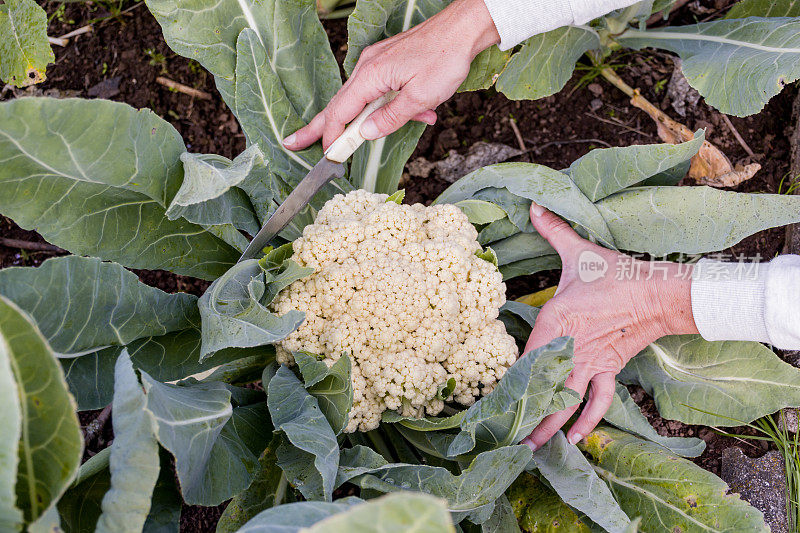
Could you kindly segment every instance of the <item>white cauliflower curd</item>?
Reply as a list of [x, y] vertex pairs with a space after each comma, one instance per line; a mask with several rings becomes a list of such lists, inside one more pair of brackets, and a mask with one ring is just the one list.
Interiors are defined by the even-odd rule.
[[451, 377], [455, 379], [455, 390], [447, 400], [470, 406], [479, 395], [489, 393], [518, 356], [515, 342], [498, 319], [499, 309], [505, 302], [505, 286], [495, 265], [475, 255], [481, 250], [475, 229], [455, 205], [401, 205], [387, 200], [388, 196], [359, 190], [330, 199], [319, 212], [314, 224], [305, 227], [302, 237], [293, 242], [294, 259], [299, 265], [313, 268], [315, 273], [290, 285], [272, 302], [273, 311], [282, 314], [294, 308], [306, 313], [305, 323], [276, 346], [278, 362], [293, 364], [292, 351], [305, 351], [320, 355], [329, 367], [345, 353], [351, 358], [354, 400], [346, 432], [366, 431], [377, 428], [384, 410], [394, 410], [405, 416], [437, 415], [445, 405], [438, 393]]

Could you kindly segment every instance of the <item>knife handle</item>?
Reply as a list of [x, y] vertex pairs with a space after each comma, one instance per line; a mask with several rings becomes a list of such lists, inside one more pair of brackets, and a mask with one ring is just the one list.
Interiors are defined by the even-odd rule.
[[395, 91], [389, 91], [379, 98], [366, 106], [360, 114], [348, 125], [344, 131], [328, 148], [324, 154], [326, 158], [334, 162], [343, 163], [367, 140], [360, 135], [360, 128], [363, 122], [375, 111], [392, 101], [399, 94]]

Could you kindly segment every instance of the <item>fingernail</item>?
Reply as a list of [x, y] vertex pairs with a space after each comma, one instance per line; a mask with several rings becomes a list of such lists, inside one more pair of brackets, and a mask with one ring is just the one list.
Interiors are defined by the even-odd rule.
[[534, 202], [532, 202], [531, 205], [531, 212], [534, 216], [539, 217], [543, 215], [545, 211], [545, 208], [541, 206]]
[[286, 146], [291, 146], [295, 144], [297, 139], [296, 134], [291, 134], [283, 140], [283, 145]]
[[381, 134], [374, 120], [369, 118], [361, 125], [359, 130], [362, 137], [367, 140], [374, 140], [380, 138]]
[[526, 439], [523, 441], [531, 450], [532, 451], [536, 451], [536, 450], [538, 447], [532, 440]]
[[570, 436], [568, 440], [570, 444], [574, 445], [582, 439], [584, 437], [579, 433], [574, 433]]

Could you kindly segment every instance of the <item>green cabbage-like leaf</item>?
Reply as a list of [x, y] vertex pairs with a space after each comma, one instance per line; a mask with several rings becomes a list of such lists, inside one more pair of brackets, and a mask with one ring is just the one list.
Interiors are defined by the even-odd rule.
[[268, 400], [269, 412], [276, 431], [282, 431], [291, 444], [277, 448], [278, 462], [289, 480], [306, 498], [331, 501], [339, 462], [339, 448], [334, 431], [320, 408], [318, 400], [308, 392], [298, 378], [286, 366], [281, 366], [269, 382], [268, 389]]
[[734, 531], [765, 532], [770, 530], [765, 524], [762, 513], [749, 505], [736, 494], [728, 494], [728, 487], [721, 479], [691, 462], [673, 455], [665, 448], [612, 428], [602, 428], [590, 433], [582, 447], [588, 454], [596, 472], [607, 483], [623, 510], [630, 516], [642, 517], [641, 528], [645, 531]]
[[557, 494], [546, 486], [533, 475], [524, 471], [511, 486], [506, 494], [518, 523], [522, 530], [528, 532], [549, 531], [561, 533], [590, 533], [590, 529], [569, 506], [565, 504]]
[[[19, 516], [14, 510], [14, 505], [21, 510], [26, 523], [34, 522], [56, 503], [77, 474], [83, 449], [83, 440], [73, 401], [68, 391], [61, 368], [47, 342], [30, 317], [10, 300], [0, 295], [0, 348], [4, 353], [12, 370], [21, 412], [19, 432], [15, 434], [13, 425], [8, 428], [10, 433], [6, 438], [17, 444], [18, 462], [7, 458], [12, 473], [16, 462], [16, 482], [8, 486], [9, 479], [4, 475], [6, 485], [1, 489], [5, 498], [10, 488], [16, 492], [16, 502], [3, 501], [4, 515], [2, 519], [17, 523]], [[8, 408], [14, 410], [13, 402]], [[13, 413], [9, 419], [13, 423]]]
[[569, 80], [574, 70], [576, 61], [585, 53], [600, 46], [600, 36], [591, 28], [569, 26], [550, 31], [533, 37], [524, 42], [520, 51], [514, 54], [497, 80], [496, 88], [512, 100], [537, 99], [552, 95], [561, 90]]
[[183, 293], [169, 294], [141, 283], [136, 275], [117, 264], [103, 262], [98, 259], [75, 256], [51, 258], [38, 267], [17, 267], [0, 270], [0, 293], [14, 302], [32, 316], [52, 347], [60, 358], [76, 357], [114, 345], [123, 346], [141, 338], [159, 336], [191, 327], [198, 318], [195, 296]]
[[343, 512], [324, 519], [307, 528], [307, 533], [321, 533], [357, 531], [362, 532], [373, 531], [377, 533], [400, 531], [426, 533], [456, 533], [444, 501], [423, 493], [403, 492], [384, 496], [350, 508]]
[[0, 80], [21, 87], [41, 82], [46, 79], [45, 70], [47, 65], [54, 62], [55, 58], [47, 38], [47, 13], [33, 0], [5, 0], [0, 9]]
[[575, 446], [569, 444], [563, 432], [559, 430], [553, 437], [533, 454], [533, 460], [539, 472], [566, 504], [582, 513], [609, 533], [623, 533], [630, 521], [628, 517], [615, 500], [605, 483], [599, 478], [587, 460]]
[[102, 513], [97, 521], [97, 533], [114, 532], [137, 532], [142, 530], [150, 510], [152, 494], [159, 476], [160, 463], [158, 442], [155, 437], [155, 421], [146, 409], [146, 399], [128, 354], [124, 350], [116, 362], [114, 383], [113, 422], [114, 436], [109, 459], [111, 477], [109, 490], [104, 495], [101, 506]]
[[240, 529], [238, 533], [296, 533], [324, 519], [345, 511], [365, 502], [358, 497], [349, 497], [332, 502], [309, 501], [292, 503], [278, 506], [261, 512], [249, 521]]
[[235, 408], [231, 405], [232, 391], [226, 384], [215, 382], [179, 386], [160, 383], [142, 371], [142, 380], [147, 396], [147, 410], [151, 412], [157, 423], [157, 439], [175, 458], [176, 470], [184, 499], [187, 503], [207, 506], [218, 505], [247, 487], [252, 480], [257, 466], [257, 458], [268, 443], [270, 430], [265, 404], [241, 405]]
[[740, 0], [729, 10], [725, 17], [727, 19], [739, 19], [753, 16], [758, 17], [800, 17], [800, 1], [796, 0]]
[[23, 519], [22, 511], [16, 506], [16, 493], [15, 489], [19, 462], [18, 451], [21, 436], [23, 419], [18, 388], [14, 374], [12, 370], [11, 349], [4, 336], [0, 334], [0, 405], [5, 406], [0, 411], [0, 427], [4, 428], [4, 435], [0, 442], [0, 529], [7, 531], [17, 531], [21, 530]]
[[342, 355], [330, 368], [324, 363], [312, 355], [302, 352], [297, 352], [294, 358], [301, 370], [306, 388], [317, 400], [320, 408], [336, 434], [341, 433], [348, 424], [349, 416], [353, 401], [353, 390], [351, 378], [351, 361], [347, 355]]
[[234, 533], [257, 514], [264, 510], [294, 501], [293, 492], [289, 486], [285, 475], [277, 464], [276, 450], [281, 440], [276, 435], [258, 459], [258, 469], [250, 486], [235, 496], [227, 506], [216, 527], [217, 533]]
[[679, 144], [638, 145], [591, 151], [571, 164], [568, 171], [571, 178], [590, 200], [594, 202], [676, 167], [687, 161], [697, 153], [706, 137], [701, 129], [693, 140]]
[[786, 86], [800, 78], [800, 18], [762, 18], [752, 17], [747, 19], [721, 20], [687, 26], [648, 30], [630, 30], [616, 38], [620, 44], [634, 48], [654, 47], [669, 50], [679, 55], [682, 60], [682, 70], [690, 85], [699, 91], [707, 103], [725, 113], [740, 116], [752, 115], [762, 110], [768, 101]]
[[676, 437], [665, 437], [658, 434], [648, 421], [632, 398], [624, 385], [617, 383], [612, 405], [603, 417], [606, 422], [618, 428], [655, 443], [660, 444], [674, 453], [683, 457], [699, 457], [706, 448], [705, 442], [698, 438]]
[[[202, 341], [201, 360], [225, 348], [236, 347], [240, 348], [260, 346], [276, 342], [284, 338], [297, 328], [304, 319], [304, 313], [293, 310], [281, 316], [271, 313], [261, 301], [267, 290], [267, 280], [258, 260], [252, 259], [238, 263], [215, 282], [199, 300], [199, 306], [202, 323]], [[296, 269], [293, 281], [306, 276], [310, 273], [310, 269]], [[282, 283], [289, 281], [284, 279]]]
[[734, 341], [708, 342], [698, 335], [665, 336], [654, 342], [628, 363], [619, 376], [620, 381], [630, 384], [639, 384], [652, 396], [662, 417], [687, 423], [714, 426], [738, 426], [774, 412], [784, 407], [800, 407], [800, 370], [784, 362], [771, 350], [759, 343]]
[[[495, 502], [526, 467], [531, 458], [531, 450], [525, 445], [506, 446], [478, 454], [460, 475], [455, 475], [445, 468], [425, 465], [409, 464], [385, 464], [365, 472], [359, 469], [354, 469], [351, 474], [358, 474], [348, 480], [365, 490], [386, 493], [408, 490], [425, 492], [448, 500], [448, 508], [453, 515], [454, 522], [458, 522], [468, 516], [473, 523], [481, 523], [490, 517]], [[359, 466], [343, 463], [347, 460], [360, 457], [342, 455], [342, 466]]]
[[212, 280], [226, 271], [238, 256], [236, 250], [201, 227], [183, 220], [170, 221], [165, 215], [166, 208], [182, 181], [182, 172], [179, 157], [186, 149], [178, 133], [171, 125], [148, 110], [138, 111], [127, 105], [104, 100], [22, 98], [0, 104], [0, 160], [6, 161], [0, 167], [0, 211], [24, 228], [36, 230], [47, 240], [76, 254], [97, 256], [133, 268], [162, 269]]

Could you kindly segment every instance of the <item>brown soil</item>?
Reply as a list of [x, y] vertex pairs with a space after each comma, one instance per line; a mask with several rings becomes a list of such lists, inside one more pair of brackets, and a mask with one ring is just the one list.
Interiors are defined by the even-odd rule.
[[[192, 152], [217, 153], [232, 158], [246, 147], [244, 137], [232, 115], [221, 100], [212, 79], [199, 64], [172, 53], [163, 40], [159, 26], [141, 2], [121, 1], [125, 14], [96, 23], [94, 33], [74, 39], [66, 48], [55, 47], [56, 63], [49, 68], [46, 83], [19, 93], [87, 97], [97, 95], [138, 107], [148, 107], [175, 126]], [[658, 143], [655, 127], [644, 113], [631, 106], [623, 94], [598, 78], [590, 88], [577, 85], [585, 70], [577, 73], [561, 93], [535, 102], [514, 102], [493, 90], [457, 95], [438, 109], [439, 122], [426, 130], [412, 158], [423, 157], [434, 162], [446, 156], [451, 149], [463, 153], [474, 143], [482, 140], [518, 146], [508, 119], [515, 119], [524, 140], [526, 152], [515, 159], [563, 168], [595, 147]], [[693, 128], [707, 128], [707, 137], [735, 161], [749, 162], [745, 151], [736, 141], [719, 113], [700, 102], [681, 119], [671, 110], [663, 88], [672, 71], [672, 58], [660, 52], [644, 51], [611, 62], [630, 65], [617, 69], [618, 74], [668, 113]], [[795, 87], [774, 98], [763, 113], [746, 119], [730, 118], [736, 128], [756, 154], [756, 159], [765, 168], [737, 191], [777, 193], [781, 179], [789, 173], [789, 126]], [[652, 401], [641, 389], [631, 388], [634, 398], [659, 432], [666, 435], [698, 436], [706, 441], [709, 449], [695, 462], [718, 474], [721, 450], [735, 444], [753, 456], [764, 452], [761, 443], [751, 446], [716, 434], [712, 429], [663, 420], [657, 414]], [[62, 4], [49, 0], [43, 4], [52, 18], [49, 35], [62, 35], [92, 20], [109, 16], [109, 4], [87, 2]], [[784, 238], [783, 228], [760, 233], [731, 248], [733, 253], [768, 258], [780, 252]], [[184, 291], [200, 295], [209, 283], [160, 271], [136, 271], [142, 281], [170, 292]], [[212, 531], [224, 507], [210, 508], [184, 507], [180, 530], [195, 532]], [[690, 23], [717, 15], [734, 2], [727, 0], [705, 0], [680, 10], [671, 17], [674, 22]], [[436, 178], [409, 180], [406, 201], [430, 204], [449, 184]], [[55, 253], [31, 252], [0, 246], [0, 267], [37, 265]], [[558, 283], [558, 273], [551, 272], [509, 282], [509, 296], [515, 297]], [[346, 51], [346, 20], [325, 22], [336, 58], [342, 60]], [[212, 94], [210, 102], [171, 91], [155, 82], [159, 75]], [[45, 242], [36, 232], [22, 230], [7, 218], [0, 217], [0, 236], [36, 242]], [[86, 458], [109, 444], [113, 437], [108, 423], [99, 436], [88, 445]], [[88, 424], [99, 412], [81, 413], [81, 424]]]

